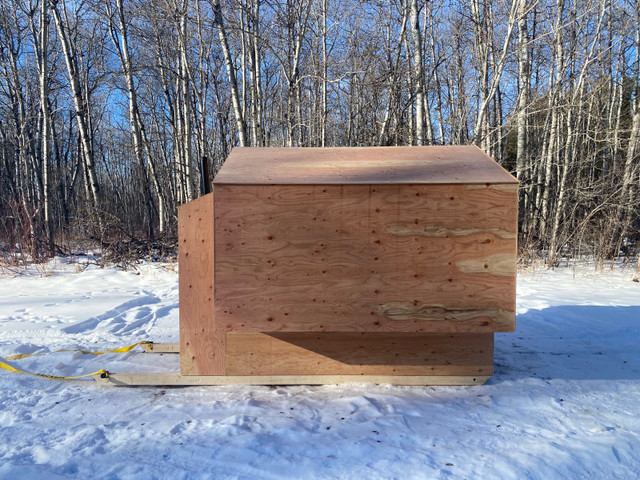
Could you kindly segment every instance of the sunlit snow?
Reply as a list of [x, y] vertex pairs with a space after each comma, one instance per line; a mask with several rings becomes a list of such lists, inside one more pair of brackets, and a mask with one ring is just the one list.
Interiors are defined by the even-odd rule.
[[[550, 271], [539, 269], [518, 274], [517, 333], [496, 334], [495, 375], [482, 387], [400, 387], [362, 384], [283, 387], [257, 387], [119, 388], [99, 385], [92, 380], [60, 382], [0, 371], [0, 479], [238, 479], [319, 478], [364, 479], [466, 478], [529, 479], [638, 478], [640, 469], [640, 284], [633, 268], [596, 271], [591, 266]], [[176, 265], [146, 263], [128, 272], [58, 259], [28, 271], [3, 271], [0, 275], [0, 356], [70, 349], [105, 350], [141, 341], [172, 342], [178, 341], [178, 293]], [[105, 368], [114, 372], [178, 372], [178, 355], [143, 354], [137, 349], [129, 353], [93, 356], [71, 351], [10, 361], [21, 369], [57, 375], [76, 375]]]

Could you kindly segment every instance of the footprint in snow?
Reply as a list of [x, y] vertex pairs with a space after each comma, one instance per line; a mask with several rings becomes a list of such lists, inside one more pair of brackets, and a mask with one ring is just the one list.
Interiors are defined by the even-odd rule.
[[[161, 302], [155, 295], [145, 295], [145, 296], [127, 301], [116, 307], [100, 315], [69, 326], [62, 329], [65, 333], [73, 334], [85, 332], [95, 329], [100, 325], [110, 324], [116, 322], [119, 326], [126, 323], [126, 316], [129, 311], [149, 305]], [[131, 327], [136, 329], [136, 326]]]

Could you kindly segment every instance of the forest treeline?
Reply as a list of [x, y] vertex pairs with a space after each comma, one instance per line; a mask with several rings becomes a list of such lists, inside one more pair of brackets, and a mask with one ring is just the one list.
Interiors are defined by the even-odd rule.
[[0, 4], [0, 249], [43, 258], [79, 238], [90, 238], [107, 246], [116, 241], [167, 241], [175, 236], [177, 206], [200, 195], [233, 146], [331, 146], [476, 144], [520, 179], [520, 246], [522, 258], [542, 258], [552, 266], [565, 256], [592, 255], [597, 259], [637, 255], [639, 238], [640, 112], [640, 0], [434, 0], [367, 1], [343, 0], [3, 0]]

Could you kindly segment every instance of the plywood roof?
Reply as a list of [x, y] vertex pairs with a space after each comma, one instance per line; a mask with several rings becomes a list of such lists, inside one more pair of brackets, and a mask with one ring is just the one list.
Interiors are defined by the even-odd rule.
[[515, 184], [517, 180], [475, 146], [431, 146], [427, 147], [349, 147], [327, 148], [267, 148], [235, 147], [214, 180], [214, 184], [378, 184], [396, 183], [419, 184], [482, 184], [486, 183]]

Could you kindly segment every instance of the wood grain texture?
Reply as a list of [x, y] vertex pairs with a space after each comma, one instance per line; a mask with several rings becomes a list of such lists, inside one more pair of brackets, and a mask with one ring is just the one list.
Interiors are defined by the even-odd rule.
[[213, 193], [179, 208], [180, 269], [180, 329], [181, 375], [170, 378], [175, 384], [290, 383], [323, 383], [352, 378], [429, 383], [434, 380], [454, 384], [485, 378], [493, 373], [493, 332], [515, 330], [515, 283], [518, 182], [476, 147], [270, 149], [235, 149], [214, 181]]
[[435, 324], [429, 331], [438, 331], [437, 324], [441, 322], [447, 322], [460, 323], [480, 317], [489, 317], [496, 325], [507, 324], [512, 320], [512, 311], [495, 308], [476, 309], [478, 308], [457, 309], [444, 305], [439, 305], [435, 304], [426, 306], [409, 302], [390, 302], [385, 304], [373, 304], [369, 306], [391, 320], [400, 321], [404, 321], [417, 319], [424, 323]]
[[387, 147], [284, 148], [234, 148], [214, 180], [214, 184], [383, 184], [387, 183], [420, 184], [513, 184], [517, 189], [517, 180], [490, 158], [476, 146]]
[[228, 333], [227, 338], [228, 375], [303, 375], [312, 372], [318, 375], [445, 375], [450, 376], [489, 375], [493, 374], [493, 334], [434, 334], [322, 333], [318, 334], [293, 332], [268, 334], [256, 333]]
[[489, 376], [426, 376], [362, 375], [277, 375], [267, 376], [253, 375], [235, 376], [227, 375], [223, 376], [183, 375], [176, 373], [114, 373], [104, 377], [97, 375], [93, 377], [97, 382], [103, 385], [120, 386], [212, 386], [235, 385], [319, 385], [353, 383], [391, 384], [411, 386], [425, 386], [482, 385], [488, 380]]
[[155, 342], [150, 344], [142, 344], [141, 347], [145, 353], [162, 353], [160, 354], [169, 353], [180, 353], [180, 343], [157, 343]]
[[214, 189], [216, 209], [215, 226], [216, 275], [215, 312], [218, 327], [227, 332], [363, 332], [484, 333], [515, 330], [515, 281], [517, 206], [517, 192], [478, 185], [231, 185], [217, 184]]
[[388, 233], [398, 236], [414, 236], [416, 235], [435, 238], [445, 238], [453, 236], [467, 236], [477, 234], [485, 234], [489, 233], [501, 238], [510, 238], [512, 239], [517, 237], [517, 233], [515, 232], [499, 228], [493, 228], [489, 227], [481, 228], [466, 228], [462, 227], [458, 228], [447, 228], [437, 224], [423, 225], [414, 223], [390, 223], [387, 228]]
[[213, 195], [209, 194], [179, 207], [178, 218], [180, 338], [180, 367], [182, 375], [225, 374], [225, 336], [215, 327], [214, 316], [214, 239], [213, 222], [214, 212]]

